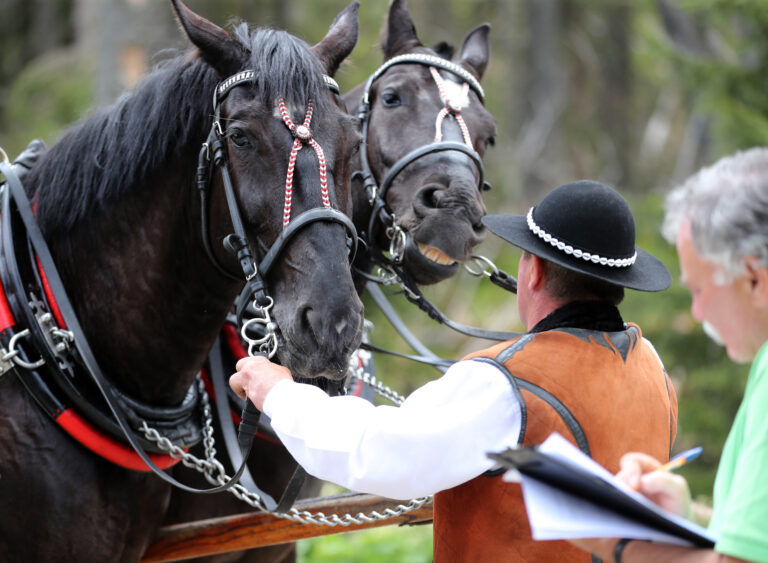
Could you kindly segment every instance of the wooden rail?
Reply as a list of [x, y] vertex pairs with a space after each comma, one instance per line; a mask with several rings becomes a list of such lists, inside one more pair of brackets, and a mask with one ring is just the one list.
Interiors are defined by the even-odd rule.
[[[142, 561], [147, 562], [173, 561], [295, 541], [313, 537], [350, 532], [365, 529], [393, 525], [408, 525], [425, 524], [432, 521], [432, 505], [428, 505], [400, 516], [358, 524], [332, 526], [300, 523], [291, 520], [279, 518], [263, 512], [252, 512], [163, 527], [145, 553]], [[378, 496], [355, 493], [348, 493], [335, 496], [298, 501], [294, 506], [298, 511], [321, 512], [327, 515], [336, 514], [381, 513], [388, 508], [393, 509], [398, 502]]]

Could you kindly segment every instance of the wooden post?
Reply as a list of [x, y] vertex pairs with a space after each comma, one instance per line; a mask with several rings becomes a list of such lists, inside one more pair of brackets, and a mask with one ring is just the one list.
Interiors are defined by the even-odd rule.
[[[365, 529], [390, 525], [407, 525], [426, 524], [432, 521], [432, 505], [426, 506], [399, 516], [357, 524], [330, 526], [319, 524], [305, 524], [281, 518], [262, 512], [253, 512], [174, 525], [161, 528], [156, 537], [143, 556], [142, 562], [176, 561], [189, 558], [241, 550], [295, 541], [313, 537], [350, 532]], [[313, 514], [321, 512], [327, 516], [334, 514], [383, 513], [387, 508], [394, 509], [400, 502], [378, 496], [355, 493], [299, 501], [293, 506], [299, 511], [307, 511]]]

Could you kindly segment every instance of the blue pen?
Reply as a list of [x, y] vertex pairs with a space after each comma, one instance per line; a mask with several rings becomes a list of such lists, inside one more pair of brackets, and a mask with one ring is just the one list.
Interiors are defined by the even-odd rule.
[[658, 468], [658, 471], [671, 471], [679, 468], [688, 463], [699, 456], [702, 451], [702, 447], [699, 446], [683, 452], [673, 457], [669, 461]]

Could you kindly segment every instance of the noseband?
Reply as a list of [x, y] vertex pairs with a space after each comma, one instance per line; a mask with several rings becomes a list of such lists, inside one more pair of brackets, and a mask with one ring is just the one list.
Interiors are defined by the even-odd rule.
[[[201, 148], [198, 161], [197, 184], [201, 200], [201, 220], [202, 238], [206, 252], [219, 272], [230, 278], [247, 281], [247, 285], [238, 302], [238, 320], [242, 319], [243, 313], [251, 300], [257, 315], [241, 327], [242, 336], [249, 342], [249, 354], [262, 353], [271, 358], [276, 353], [278, 345], [277, 326], [268, 313], [274, 302], [268, 294], [265, 278], [276, 259], [299, 230], [316, 221], [328, 221], [341, 224], [347, 231], [351, 256], [354, 257], [357, 245], [357, 233], [353, 223], [347, 216], [331, 207], [327, 183], [326, 162], [322, 148], [313, 137], [309, 127], [313, 112], [312, 100], [309, 101], [304, 123], [298, 126], [293, 123], [282, 98], [278, 98], [278, 106], [283, 121], [294, 137], [286, 175], [283, 220], [284, 229], [274, 242], [259, 264], [255, 262], [240, 213], [229, 170], [225, 136], [220, 122], [222, 102], [234, 87], [253, 83], [257, 71], [247, 70], [235, 74], [219, 83], [213, 95], [214, 120], [208, 138]], [[214, 255], [209, 237], [209, 230], [207, 222], [208, 209], [208, 196], [211, 174], [211, 163], [219, 170], [225, 190], [226, 198], [234, 232], [225, 238], [225, 246], [236, 256], [242, 271], [242, 277], [234, 275], [227, 271]], [[313, 147], [318, 157], [322, 203], [324, 207], [307, 210], [291, 221], [291, 206], [293, 186], [293, 177], [297, 154], [305, 142]], [[254, 338], [246, 325], [255, 324], [261, 325], [266, 336]], [[331, 77], [323, 75], [325, 82], [334, 93], [339, 94], [338, 85]]]
[[[490, 188], [484, 180], [484, 168], [480, 156], [473, 148], [468, 129], [462, 117], [460, 100], [472, 89], [483, 104], [485, 95], [481, 85], [474, 76], [461, 66], [435, 55], [423, 54], [407, 54], [394, 57], [386, 62], [370, 76], [365, 85], [363, 98], [358, 110], [358, 117], [362, 122], [361, 171], [355, 173], [362, 181], [370, 204], [373, 208], [368, 227], [369, 241], [372, 245], [377, 221], [384, 225], [391, 242], [390, 253], [397, 264], [401, 261], [406, 241], [406, 235], [395, 223], [395, 218], [386, 202], [386, 194], [393, 181], [406, 167], [425, 156], [439, 152], [456, 151], [464, 154], [470, 158], [478, 170], [478, 187], [482, 190]], [[378, 79], [391, 67], [400, 64], [420, 64], [428, 67], [436, 83], [444, 106], [438, 114], [435, 125], [436, 131], [434, 141], [411, 151], [395, 162], [378, 185], [369, 164], [367, 152], [368, 136], [371, 112], [370, 90], [374, 82]], [[442, 141], [442, 124], [446, 116], [453, 116], [462, 132], [463, 143]], [[452, 99], [448, 94], [438, 69], [447, 71], [458, 77], [462, 82], [462, 92], [458, 99]]]

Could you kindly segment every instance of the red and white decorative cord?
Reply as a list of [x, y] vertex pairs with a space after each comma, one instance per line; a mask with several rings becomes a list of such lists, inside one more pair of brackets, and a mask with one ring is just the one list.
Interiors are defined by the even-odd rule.
[[331, 208], [328, 191], [326, 160], [321, 146], [311, 136], [310, 124], [313, 112], [313, 103], [309, 101], [305, 118], [302, 125], [296, 126], [291, 119], [283, 99], [279, 97], [278, 105], [282, 120], [294, 136], [294, 140], [290, 154], [285, 186], [285, 198], [283, 220], [284, 227], [288, 225], [290, 221], [292, 197], [293, 178], [297, 155], [305, 142], [312, 146], [318, 158], [320, 179], [321, 194], [324, 207]]
[[470, 134], [465, 122], [461, 114], [461, 101], [467, 99], [469, 84], [464, 81], [459, 97], [454, 101], [448, 95], [444, 86], [444, 82], [438, 71], [435, 67], [430, 67], [430, 71], [437, 85], [444, 107], [439, 113], [436, 119], [436, 131], [434, 143], [442, 141], [442, 122], [447, 115], [453, 115], [459, 125], [465, 144], [471, 148], [473, 147]]

